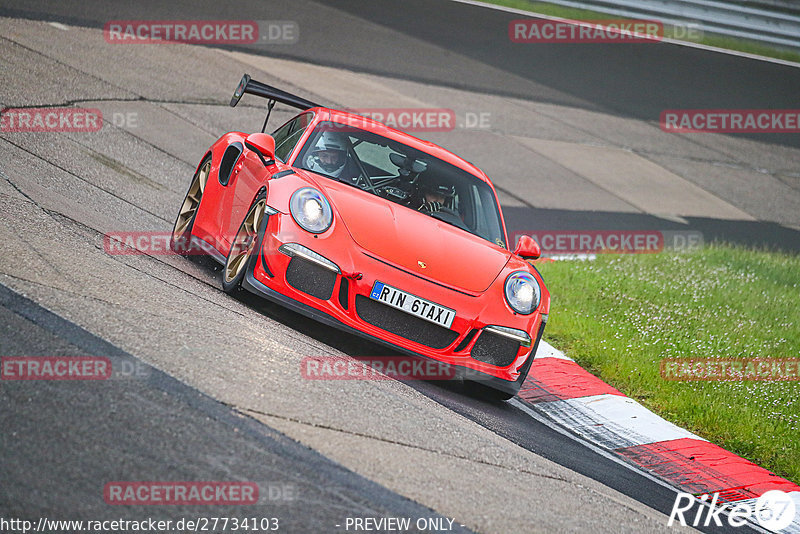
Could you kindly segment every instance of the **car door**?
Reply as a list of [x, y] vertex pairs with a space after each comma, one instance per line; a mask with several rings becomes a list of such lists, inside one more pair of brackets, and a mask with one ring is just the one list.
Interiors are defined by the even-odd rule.
[[[267, 183], [272, 173], [276, 171], [275, 167], [265, 169], [262, 161], [254, 152], [245, 148], [243, 153], [228, 181], [226, 186], [230, 191], [222, 200], [220, 207], [222, 216], [221, 227], [221, 238], [229, 247], [258, 190]], [[273, 132], [272, 136], [275, 140], [275, 158], [282, 163], [286, 162], [289, 156], [313, 118], [313, 112], [303, 112]]]

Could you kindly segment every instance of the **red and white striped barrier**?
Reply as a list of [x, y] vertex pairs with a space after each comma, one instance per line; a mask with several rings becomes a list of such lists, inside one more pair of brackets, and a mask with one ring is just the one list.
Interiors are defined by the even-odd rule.
[[779, 532], [786, 533], [800, 533], [800, 486], [778, 476], [663, 419], [585, 370], [571, 359], [542, 340], [526, 381], [517, 396], [531, 408], [585, 439], [683, 492], [699, 495], [719, 493], [719, 503], [746, 504], [753, 506], [757, 498], [771, 490], [781, 490], [791, 497], [798, 513], [791, 525]]

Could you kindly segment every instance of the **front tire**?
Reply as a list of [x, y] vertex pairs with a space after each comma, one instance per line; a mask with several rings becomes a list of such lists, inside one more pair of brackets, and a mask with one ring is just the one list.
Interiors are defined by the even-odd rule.
[[207, 155], [203, 160], [193, 178], [180, 209], [174, 225], [170, 242], [170, 248], [178, 254], [185, 255], [191, 253], [191, 234], [194, 223], [211, 170], [211, 156]]
[[252, 255], [258, 241], [258, 233], [266, 216], [266, 192], [261, 192], [256, 198], [244, 218], [234, 239], [222, 272], [222, 290], [229, 294], [238, 290], [245, 275]]
[[507, 401], [513, 398], [517, 394], [513, 393], [510, 393], [496, 389], [479, 382], [474, 382], [477, 387], [477, 392], [480, 397], [486, 400], [493, 401]]

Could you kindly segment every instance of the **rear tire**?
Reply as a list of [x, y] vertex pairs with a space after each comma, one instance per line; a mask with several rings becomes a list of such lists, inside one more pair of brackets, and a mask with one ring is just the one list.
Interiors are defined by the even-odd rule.
[[211, 156], [207, 155], [202, 161], [192, 180], [180, 209], [174, 225], [170, 242], [170, 248], [176, 253], [184, 256], [190, 254], [193, 249], [191, 242], [191, 233], [202, 198], [203, 193], [209, 177], [211, 168]]
[[222, 272], [222, 290], [229, 294], [238, 290], [246, 274], [253, 253], [259, 253], [255, 250], [258, 239], [258, 234], [266, 216], [266, 192], [261, 192], [256, 197], [244, 218], [234, 238]]

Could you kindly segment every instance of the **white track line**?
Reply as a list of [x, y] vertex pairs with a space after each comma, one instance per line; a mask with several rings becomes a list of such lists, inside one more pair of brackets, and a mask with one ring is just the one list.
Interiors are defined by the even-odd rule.
[[551, 358], [564, 360], [571, 361], [575, 361], [567, 356], [563, 352], [556, 349], [551, 345], [542, 339], [539, 344], [535, 357], [535, 361], [544, 358]]
[[[636, 473], [675, 494], [676, 499], [681, 490], [656, 477], [649, 472], [625, 461], [619, 456], [608, 450], [585, 439], [581, 436], [571, 432], [559, 421], [551, 419], [548, 415], [539, 413], [532, 407], [515, 397], [507, 402], [528, 415], [535, 420], [572, 440], [581, 444], [592, 451], [605, 458], [627, 469]], [[748, 522], [748, 526], [757, 532], [765, 534], [772, 534], [755, 522]], [[782, 534], [790, 532], [795, 534], [795, 530], [784, 530]], [[702, 503], [699, 499], [695, 498], [703, 506], [709, 507], [707, 503]], [[727, 512], [722, 512], [722, 516], [728, 516]], [[798, 513], [800, 513], [800, 504], [798, 504]], [[794, 522], [789, 528], [794, 529]], [[792, 498], [797, 502], [800, 498]]]
[[617, 455], [587, 440], [581, 436], [568, 431], [560, 421], [552, 419], [548, 415], [537, 412], [534, 408], [515, 397], [507, 402], [521, 410], [534, 419], [539, 422], [565, 436], [572, 440], [582, 444], [594, 452], [626, 468], [639, 474], [663, 487], [675, 492], [677, 494], [678, 490], [664, 481], [652, 475], [648, 472], [638, 468], [633, 465], [626, 462]]
[[[508, 402], [534, 419], [570, 439], [581, 444], [601, 456], [638, 474], [678, 495], [682, 490], [655, 476], [644, 468], [628, 462], [614, 452], [616, 448], [640, 445], [685, 438], [707, 441], [665, 420], [632, 399], [617, 395], [602, 394], [598, 395], [541, 403], [530, 405], [515, 397]], [[781, 534], [800, 534], [800, 492], [789, 493], [796, 506], [796, 518]], [[542, 340], [536, 357], [572, 360], [563, 353]], [[769, 530], [765, 529], [751, 517], [747, 525], [759, 533], [770, 534]], [[735, 503], [748, 503], [752, 509], [757, 499], [746, 499]], [[703, 507], [711, 506], [695, 498]], [[728, 516], [727, 510], [720, 515]]]
[[687, 438], [706, 441], [690, 432], [667, 421], [646, 408], [635, 400], [619, 395], [602, 394], [548, 402], [537, 403], [536, 410], [544, 413], [582, 436], [611, 450]]

